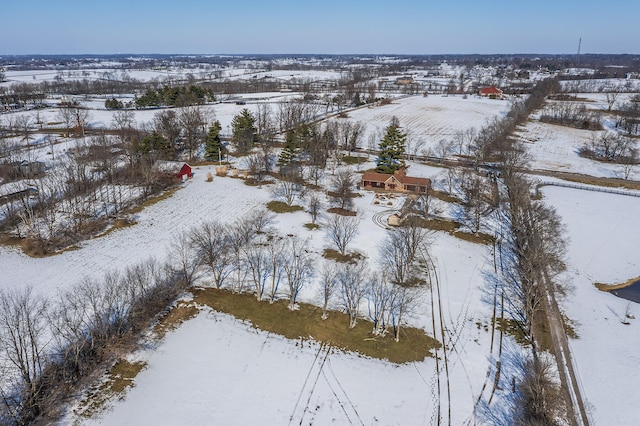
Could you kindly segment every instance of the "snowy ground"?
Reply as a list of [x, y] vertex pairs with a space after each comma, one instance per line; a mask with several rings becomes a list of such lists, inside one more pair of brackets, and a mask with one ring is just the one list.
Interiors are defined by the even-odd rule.
[[[133, 423], [174, 424], [178, 418], [199, 422], [206, 418], [220, 420], [214, 423], [252, 423], [281, 424], [292, 414], [310, 419], [317, 415], [317, 424], [333, 421], [343, 425], [347, 416], [357, 423], [357, 415], [367, 424], [410, 424], [430, 423], [435, 407], [433, 391], [436, 375], [434, 359], [403, 366], [361, 358], [351, 354], [331, 354], [326, 365], [327, 380], [321, 377], [310, 401], [311, 412], [303, 414], [308, 394], [304, 394], [296, 411], [296, 402], [318, 348], [314, 346], [302, 349], [294, 342], [257, 332], [238, 322], [217, 314], [199, 316], [169, 336], [157, 350], [136, 355], [149, 360], [149, 367], [139, 377], [129, 395], [101, 418], [104, 424], [123, 424], [123, 418], [129, 418]], [[164, 259], [172, 236], [207, 219], [231, 221], [265, 204], [271, 197], [268, 188], [247, 187], [240, 179], [215, 177], [212, 183], [204, 182], [208, 167], [195, 168], [195, 176], [169, 199], [149, 207], [138, 215], [136, 225], [84, 243], [81, 249], [42, 259], [29, 258], [13, 248], [0, 247], [0, 288], [21, 288], [31, 284], [38, 293], [51, 297], [60, 289], [70, 287], [84, 275], [99, 275], [115, 266], [122, 268], [152, 256]], [[444, 322], [449, 333], [451, 402], [454, 424], [461, 424], [473, 418], [474, 404], [487, 377], [490, 361], [490, 333], [483, 327], [490, 324], [491, 308], [482, 301], [483, 272], [492, 267], [489, 247], [463, 241], [442, 233], [434, 234], [432, 252], [442, 285]], [[373, 215], [390, 207], [373, 204], [373, 193], [365, 192], [355, 201], [362, 217], [360, 233], [351, 247], [364, 253], [375, 263], [378, 248], [387, 231], [373, 223]], [[310, 220], [306, 212], [276, 215], [275, 225], [281, 233], [296, 233], [310, 240], [311, 249], [319, 254], [328, 244], [322, 231], [310, 231], [302, 226]], [[410, 323], [424, 328], [432, 335], [431, 310], [426, 292]], [[319, 287], [313, 283], [300, 293], [301, 301], [318, 302]], [[440, 170], [416, 165], [410, 169], [415, 176], [430, 176]], [[447, 383], [441, 370], [442, 387]], [[150, 423], [147, 416], [157, 416]]]
[[398, 118], [403, 130], [407, 132], [410, 144], [419, 141], [424, 141], [423, 150], [434, 150], [441, 139], [452, 140], [456, 131], [463, 131], [473, 127], [478, 130], [492, 118], [506, 113], [510, 107], [509, 101], [503, 100], [493, 100], [471, 96], [465, 99], [461, 96], [449, 96], [431, 95], [427, 97], [417, 95], [395, 100], [391, 104], [373, 107], [364, 107], [348, 113], [348, 118], [336, 118], [335, 120], [349, 120], [355, 122], [361, 122], [365, 127], [364, 133], [360, 146], [367, 147], [370, 140], [375, 141], [375, 147], [381, 138], [385, 128], [394, 116]]
[[628, 305], [635, 317], [640, 317], [640, 305], [597, 290], [594, 286], [595, 282], [613, 284], [620, 283], [640, 275], [640, 262], [637, 255], [637, 246], [640, 236], [637, 214], [640, 209], [640, 198], [554, 187], [544, 187], [542, 191], [545, 202], [558, 210], [566, 225], [569, 240], [567, 257], [568, 269], [563, 278], [575, 288], [575, 292], [567, 297], [561, 306], [569, 318], [575, 321], [579, 339], [570, 341], [575, 367], [582, 383], [583, 395], [590, 409], [595, 425], [636, 425], [638, 420], [636, 405], [636, 392], [640, 377], [639, 362], [640, 334], [638, 330], [640, 320], [631, 320], [629, 325], [622, 324], [621, 320]]

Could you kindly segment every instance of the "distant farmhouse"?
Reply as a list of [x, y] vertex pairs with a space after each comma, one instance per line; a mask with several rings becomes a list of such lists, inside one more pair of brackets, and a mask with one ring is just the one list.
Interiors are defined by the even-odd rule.
[[395, 81], [397, 85], [407, 85], [412, 84], [414, 83], [414, 79], [412, 77], [408, 76], [402, 76], [404, 77], [400, 77], [396, 78], [396, 81]]
[[479, 91], [479, 95], [482, 97], [488, 97], [492, 99], [502, 99], [504, 98], [503, 91], [500, 89], [494, 86], [490, 86], [490, 87], [483, 88]]
[[427, 178], [420, 178], [407, 176], [404, 168], [396, 171], [393, 175], [368, 171], [363, 174], [361, 183], [362, 187], [366, 189], [381, 190], [408, 193], [427, 193], [431, 186], [431, 181]]

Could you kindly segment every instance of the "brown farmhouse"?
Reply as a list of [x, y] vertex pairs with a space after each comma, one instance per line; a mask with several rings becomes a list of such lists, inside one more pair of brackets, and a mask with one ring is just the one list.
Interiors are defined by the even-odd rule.
[[411, 177], [406, 175], [404, 169], [396, 171], [393, 175], [368, 171], [363, 174], [362, 179], [362, 187], [366, 189], [380, 189], [388, 191], [394, 191], [408, 193], [426, 193], [431, 185], [430, 179], [426, 178]]

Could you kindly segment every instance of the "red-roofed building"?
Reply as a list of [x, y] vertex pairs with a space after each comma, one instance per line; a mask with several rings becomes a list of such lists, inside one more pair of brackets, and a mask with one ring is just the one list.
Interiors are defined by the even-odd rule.
[[362, 179], [362, 187], [366, 189], [378, 189], [388, 191], [394, 191], [408, 193], [426, 193], [431, 185], [430, 179], [407, 176], [404, 169], [399, 169], [392, 175], [368, 171], [363, 174]]
[[479, 95], [483, 97], [488, 97], [494, 99], [501, 99], [505, 96], [503, 96], [503, 91], [494, 86], [483, 88], [479, 91]]

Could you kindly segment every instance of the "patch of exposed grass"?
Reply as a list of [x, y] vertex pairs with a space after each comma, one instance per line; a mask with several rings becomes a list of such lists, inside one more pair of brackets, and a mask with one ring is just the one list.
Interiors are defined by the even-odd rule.
[[466, 232], [456, 231], [451, 234], [456, 237], [469, 242], [480, 244], [490, 245], [495, 242], [495, 237], [481, 232], [474, 234]]
[[89, 389], [84, 397], [79, 404], [76, 414], [85, 418], [89, 418], [102, 411], [110, 400], [121, 397], [127, 388], [134, 386], [134, 380], [137, 375], [147, 364], [144, 362], [131, 362], [121, 359], [108, 371], [105, 381], [93, 388]]
[[457, 222], [449, 220], [443, 219], [430, 219], [421, 221], [422, 225], [429, 229], [440, 231], [444, 231], [450, 233], [454, 233], [461, 225]]
[[504, 318], [496, 318], [495, 321], [496, 325], [496, 329], [500, 330], [505, 333], [510, 335], [521, 345], [525, 346], [531, 343], [529, 339], [525, 334], [523, 325], [518, 321], [512, 319]]
[[288, 206], [285, 202], [277, 201], [271, 201], [267, 203], [267, 209], [276, 213], [286, 213], [295, 212], [299, 211], [304, 210], [304, 207], [298, 205], [294, 205]]
[[594, 284], [597, 289], [601, 291], [608, 292], [615, 290], [616, 290], [627, 287], [631, 285], [640, 280], [640, 277], [636, 277], [628, 280], [622, 283], [617, 284], [613, 284], [595, 283]]
[[127, 228], [135, 225], [137, 222], [128, 218], [122, 218], [116, 220], [110, 228], [101, 233], [96, 235], [96, 239], [97, 238], [103, 237], [117, 230]]
[[459, 203], [462, 201], [461, 200], [454, 196], [446, 192], [441, 191], [432, 189], [429, 191], [429, 195], [448, 203]]
[[317, 224], [313, 223], [307, 223], [303, 225], [308, 229], [311, 230], [319, 229], [321, 227]]
[[354, 329], [348, 329], [348, 316], [344, 313], [332, 311], [326, 321], [321, 319], [322, 310], [318, 307], [299, 302], [299, 309], [292, 311], [288, 309], [286, 301], [277, 301], [271, 305], [268, 301], [259, 302], [254, 295], [233, 293], [225, 290], [207, 289], [193, 289], [194, 299], [197, 303], [208, 306], [218, 311], [230, 314], [241, 320], [250, 321], [256, 328], [281, 335], [294, 340], [312, 339], [318, 342], [324, 342], [341, 349], [380, 359], [386, 359], [395, 363], [402, 363], [420, 361], [432, 355], [431, 350], [440, 347], [440, 342], [428, 336], [422, 329], [406, 327], [402, 329], [400, 341], [396, 342], [391, 336], [381, 337], [372, 337], [373, 324], [362, 319]]
[[349, 210], [336, 207], [334, 208], [329, 208], [327, 211], [330, 213], [332, 213], [344, 216], [356, 216], [358, 212], [356, 212]]
[[564, 325], [565, 332], [568, 337], [572, 339], [579, 339], [579, 335], [576, 328], [576, 323], [575, 321], [571, 319], [563, 313], [562, 312], [563, 327]]
[[169, 198], [180, 188], [178, 187], [176, 188], [171, 188], [156, 196], [148, 198], [148, 199], [134, 207], [129, 211], [132, 213], [138, 213], [142, 211], [146, 208]]
[[195, 317], [199, 313], [199, 309], [191, 303], [179, 302], [164, 315], [153, 328], [154, 333], [160, 338], [163, 338], [167, 332], [177, 329], [181, 324]]
[[342, 157], [342, 162], [347, 165], [351, 165], [364, 163], [368, 161], [366, 157], [354, 156], [344, 156], [346, 157]]
[[363, 258], [362, 254], [356, 252], [341, 254], [338, 250], [328, 248], [323, 251], [323, 257], [339, 262], [346, 263], [355, 263], [359, 260]]

